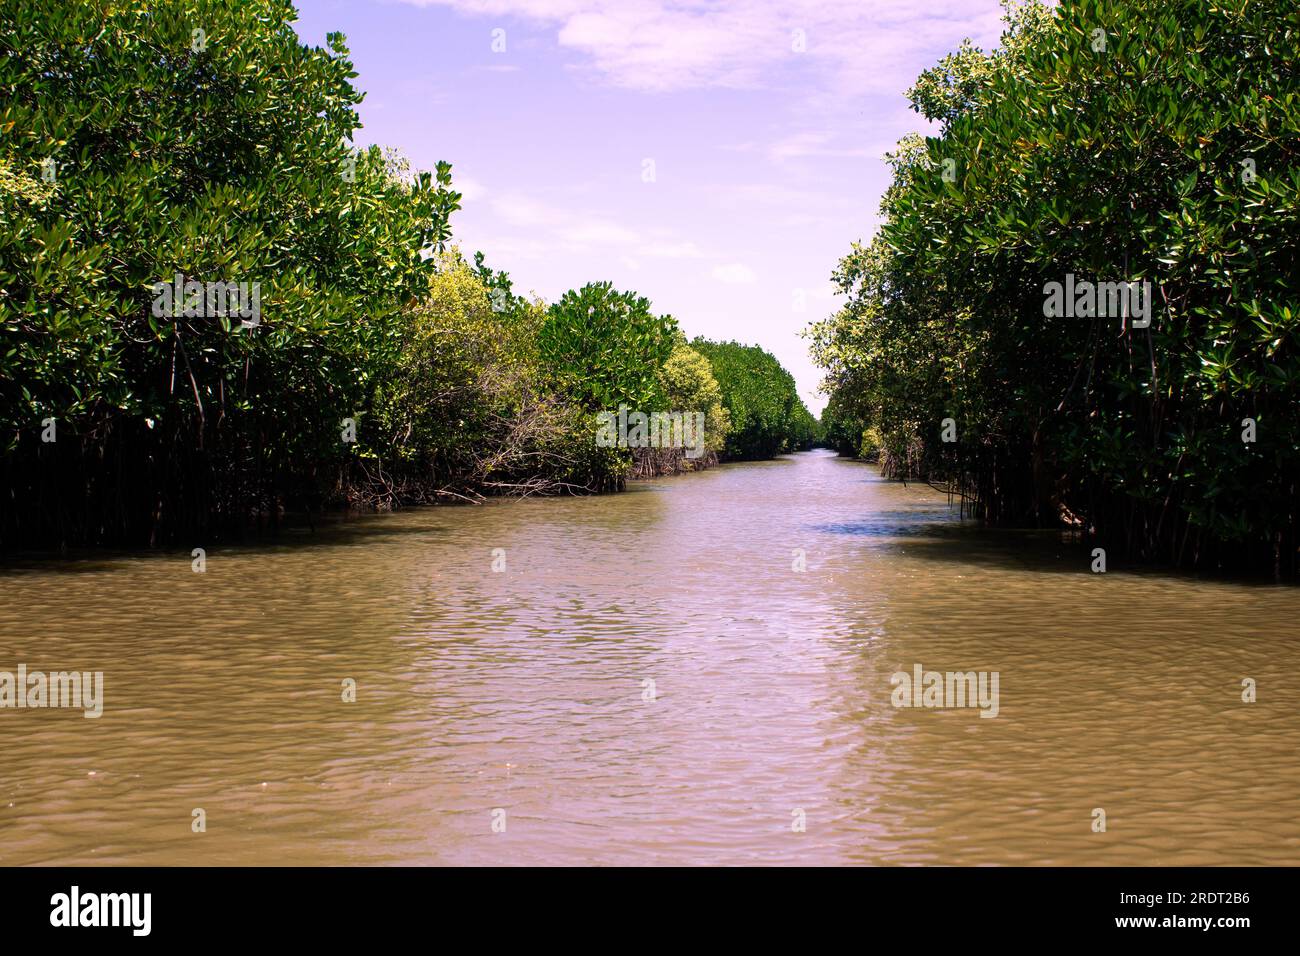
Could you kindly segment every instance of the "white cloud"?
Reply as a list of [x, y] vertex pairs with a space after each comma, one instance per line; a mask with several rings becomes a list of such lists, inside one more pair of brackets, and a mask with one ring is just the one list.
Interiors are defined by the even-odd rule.
[[[517, 17], [553, 30], [559, 46], [583, 55], [585, 66], [617, 86], [656, 91], [695, 89], [703, 87], [750, 88], [773, 86], [788, 72], [811, 71], [823, 74], [837, 93], [878, 91], [896, 94], [912, 81], [916, 50], [953, 47], [953, 37], [971, 36], [989, 45], [1000, 36], [1000, 12], [993, 0], [949, 0], [940, 13], [912, 0], [726, 0], [713, 3], [669, 0], [403, 0], [419, 6], [449, 6], [466, 15], [501, 18]], [[793, 51], [793, 31], [805, 31], [807, 52]]]
[[807, 157], [839, 157], [882, 158], [884, 150], [878, 147], [846, 146], [836, 144], [837, 134], [826, 131], [802, 131], [779, 140], [768, 147], [768, 155], [774, 162], [782, 162], [789, 159]]
[[551, 210], [542, 203], [516, 193], [511, 193], [494, 197], [489, 202], [492, 211], [508, 224], [516, 226], [534, 226], [544, 224], [554, 218]]
[[559, 237], [569, 243], [577, 245], [628, 245], [638, 242], [638, 234], [634, 231], [616, 224], [596, 219], [589, 219], [564, 226], [557, 230]]
[[453, 179], [453, 187], [462, 194], [462, 202], [469, 202], [476, 201], [484, 197], [487, 192], [486, 187], [480, 182], [470, 177], [457, 174]]
[[679, 241], [652, 239], [643, 242], [636, 251], [639, 254], [647, 257], [673, 259], [689, 258], [694, 259], [703, 258], [705, 254], [695, 242], [687, 240]]
[[[571, 252], [615, 250], [628, 257], [659, 259], [701, 259], [707, 254], [695, 241], [682, 238], [668, 229], [651, 229], [648, 234], [603, 216], [586, 213], [572, 205], [553, 205], [511, 192], [490, 195], [478, 211], [485, 212], [498, 221], [492, 228], [494, 234], [501, 236], [510, 230], [527, 234], [528, 243], [521, 234], [513, 241], [506, 239], [510, 246], [535, 258], [544, 244]], [[474, 180], [461, 178], [455, 181], [468, 200], [489, 194], [486, 187]]]
[[482, 250], [486, 253], [489, 265], [511, 271], [512, 264], [523, 261], [545, 261], [554, 254], [553, 244], [533, 238], [471, 230], [462, 227], [456, 229], [454, 242], [466, 256], [472, 258], [473, 252]]
[[712, 271], [712, 277], [722, 282], [730, 284], [750, 284], [755, 282], [757, 277], [753, 270], [743, 264], [733, 263], [714, 267]]
[[720, 183], [713, 188], [713, 193], [720, 201], [729, 206], [741, 206], [757, 204], [781, 207], [815, 208], [835, 204], [834, 200], [822, 192], [792, 187], [779, 183]]

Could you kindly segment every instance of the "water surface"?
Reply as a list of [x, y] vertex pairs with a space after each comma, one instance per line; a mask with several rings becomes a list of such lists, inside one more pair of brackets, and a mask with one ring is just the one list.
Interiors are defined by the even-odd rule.
[[[1050, 534], [982, 531], [960, 520], [936, 491], [882, 481], [873, 467], [816, 452], [633, 485], [624, 495], [502, 502], [365, 517], [258, 545], [209, 549], [206, 574], [192, 573], [190, 552], [13, 566], [0, 570], [0, 670], [103, 670], [104, 716], [94, 721], [73, 710], [0, 710], [0, 864], [888, 864], [1300, 864], [1299, 593], [1294, 589], [1120, 571], [1092, 575], [1086, 553]], [[975, 709], [895, 709], [890, 674], [923, 668], [1000, 673], [999, 716], [984, 720]], [[1241, 702], [1244, 677], [1257, 680], [1258, 701]], [[207, 832], [192, 833], [193, 809], [206, 811]], [[1105, 809], [1107, 832], [1093, 832], [1093, 809]], [[356, 681], [356, 703], [341, 700], [347, 678]], [[505, 571], [493, 572], [494, 549], [504, 549]], [[494, 810], [504, 810], [505, 832], [493, 832]]]

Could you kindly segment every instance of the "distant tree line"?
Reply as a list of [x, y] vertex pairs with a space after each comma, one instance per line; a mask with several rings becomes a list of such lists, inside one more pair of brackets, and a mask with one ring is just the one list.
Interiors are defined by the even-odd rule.
[[811, 448], [817, 439], [817, 423], [798, 395], [793, 378], [770, 353], [757, 346], [748, 346], [733, 342], [715, 343], [698, 337], [690, 345], [708, 360], [723, 394], [723, 403], [729, 415], [730, 430], [726, 437], [724, 457], [737, 460], [770, 458], [778, 454]]

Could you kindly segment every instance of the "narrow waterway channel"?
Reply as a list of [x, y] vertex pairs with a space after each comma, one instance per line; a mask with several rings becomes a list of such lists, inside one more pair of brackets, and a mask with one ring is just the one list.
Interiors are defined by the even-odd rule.
[[[1300, 858], [1300, 713], [1295, 706], [1300, 598], [1295, 589], [1121, 571], [1092, 575], [1085, 552], [1052, 534], [979, 531], [930, 488], [883, 482], [874, 468], [819, 451], [634, 485], [624, 494], [417, 510], [292, 531], [271, 543], [209, 550], [206, 573], [193, 573], [189, 552], [0, 567], [0, 671], [103, 671], [102, 717], [70, 709], [0, 709], [0, 864], [727, 863], [1295, 864]], [[924, 670], [998, 673], [997, 717], [984, 719], [979, 708], [895, 708], [891, 674]], [[1256, 681], [1258, 701], [1242, 702], [1242, 679]], [[1105, 810], [1106, 832], [1094, 832], [1095, 809]]]

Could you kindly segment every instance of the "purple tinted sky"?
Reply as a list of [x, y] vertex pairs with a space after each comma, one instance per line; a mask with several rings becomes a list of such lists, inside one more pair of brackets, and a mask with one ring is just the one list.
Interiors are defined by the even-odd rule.
[[490, 265], [510, 271], [518, 291], [532, 291], [550, 300], [589, 281], [607, 280], [648, 297], [658, 311], [674, 314], [687, 334], [762, 344], [794, 374], [806, 402], [817, 413], [825, 403], [800, 330], [836, 309], [830, 274], [852, 241], [871, 237], [888, 172], [882, 158], [902, 134], [926, 126], [902, 95], [919, 73], [968, 36], [987, 49], [998, 41], [1001, 12], [997, 0], [953, 0], [927, 8], [913, 0], [360, 0], [299, 0], [299, 35], [318, 46], [330, 30], [344, 32], [365, 98], [359, 142], [398, 147], [418, 169], [448, 159], [465, 208], [453, 217], [454, 234], [466, 254], [482, 248]]

